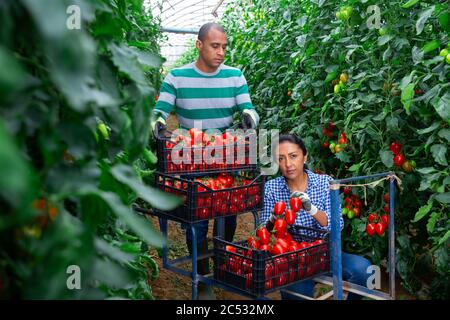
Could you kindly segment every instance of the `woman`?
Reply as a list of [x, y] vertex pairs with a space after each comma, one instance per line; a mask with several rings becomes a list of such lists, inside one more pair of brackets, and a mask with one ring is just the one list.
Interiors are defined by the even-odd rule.
[[[298, 213], [294, 225], [323, 230], [331, 230], [330, 222], [331, 214], [329, 190], [329, 181], [333, 179], [329, 176], [316, 174], [306, 168], [308, 154], [303, 141], [295, 135], [280, 135], [278, 148], [276, 156], [281, 173], [280, 177], [268, 181], [265, 186], [264, 205], [261, 220], [269, 225], [274, 219], [272, 212], [275, 203], [279, 201], [289, 202], [292, 193], [294, 192], [302, 199], [302, 208]], [[367, 268], [372, 264], [366, 259], [360, 256], [342, 252], [343, 280], [365, 286], [369, 275]], [[289, 286], [287, 290], [314, 297], [314, 281], [306, 280], [299, 283]], [[301, 299], [286, 292], [281, 291], [282, 299]], [[359, 295], [349, 293], [348, 299], [361, 299]], [[340, 224], [342, 230], [344, 222], [341, 215]]]

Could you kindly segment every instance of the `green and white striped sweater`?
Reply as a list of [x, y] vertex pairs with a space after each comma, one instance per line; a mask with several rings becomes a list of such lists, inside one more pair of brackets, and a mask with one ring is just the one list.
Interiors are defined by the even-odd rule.
[[194, 121], [201, 121], [202, 129], [216, 129], [223, 130], [228, 128], [232, 125], [233, 119], [233, 114], [237, 111], [241, 112], [246, 109], [254, 109], [249, 94], [249, 90], [245, 77], [239, 69], [227, 66], [222, 64], [215, 73], [207, 73], [203, 72], [196, 67], [195, 62], [173, 70], [166, 77], [162, 85], [159, 97], [154, 110], [155, 119], [160, 114], [165, 120], [174, 109], [181, 127], [185, 129], [189, 129], [194, 127]]

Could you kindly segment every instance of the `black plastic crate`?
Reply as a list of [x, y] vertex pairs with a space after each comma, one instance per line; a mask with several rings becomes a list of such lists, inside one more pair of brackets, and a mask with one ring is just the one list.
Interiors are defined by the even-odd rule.
[[184, 178], [158, 172], [155, 173], [156, 186], [163, 191], [177, 195], [183, 198], [183, 204], [174, 210], [164, 213], [179, 220], [187, 222], [194, 222], [226, 216], [239, 214], [252, 211], [261, 210], [263, 203], [265, 176], [260, 174], [259, 171], [243, 171], [243, 172], [228, 174], [236, 181], [241, 181], [244, 185], [215, 190], [199, 181], [206, 178], [183, 177]]
[[[261, 297], [271, 292], [279, 290], [296, 282], [311, 278], [330, 271], [330, 255], [329, 232], [302, 227], [294, 227], [289, 231], [298, 241], [313, 242], [317, 240], [322, 241], [302, 249], [274, 256], [265, 251], [250, 249], [244, 240], [236, 243], [228, 242], [219, 237], [214, 237], [214, 279], [223, 284], [243, 291], [255, 297]], [[320, 237], [313, 237], [309, 235], [315, 235]]]
[[[212, 173], [227, 172], [239, 170], [257, 170], [257, 161], [256, 150], [253, 154], [250, 150], [250, 144], [248, 139], [238, 140], [232, 143], [224, 143], [223, 146], [185, 146], [181, 148], [180, 141], [174, 141], [170, 139], [171, 132], [166, 131], [166, 136], [161, 136], [157, 138], [158, 171], [164, 173], [185, 175], [197, 175], [200, 173]], [[209, 156], [216, 156], [217, 151], [217, 159], [213, 159]], [[174, 155], [179, 158], [175, 161]], [[219, 158], [220, 151], [222, 150]]]

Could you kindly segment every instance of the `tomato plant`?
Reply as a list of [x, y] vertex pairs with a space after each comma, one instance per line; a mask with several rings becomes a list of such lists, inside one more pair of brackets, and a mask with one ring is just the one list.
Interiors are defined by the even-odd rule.
[[[449, 121], [450, 87], [448, 80], [450, 73], [450, 60], [448, 42], [450, 29], [448, 20], [449, 10], [446, 1], [418, 1], [412, 6], [403, 6], [407, 1], [382, 1], [376, 3], [380, 8], [382, 25], [377, 28], [367, 27], [367, 10], [373, 3], [369, 1], [283, 1], [254, 1], [250, 7], [247, 1], [239, 0], [229, 5], [222, 20], [230, 34], [229, 43], [233, 53], [227, 57], [228, 64], [240, 67], [246, 75], [252, 99], [260, 114], [263, 128], [300, 133], [312, 158], [307, 162], [312, 169], [340, 178], [366, 175], [393, 170], [402, 181], [403, 192], [396, 190], [395, 208], [398, 255], [397, 271], [403, 285], [412, 293], [419, 292], [425, 278], [433, 296], [447, 297], [445, 284], [449, 283], [447, 246], [450, 240], [449, 197], [449, 172], [447, 146], [450, 140]], [[344, 250], [368, 256], [377, 265], [387, 257], [386, 239], [365, 235], [366, 215], [359, 207], [360, 216], [347, 221], [343, 232]], [[378, 211], [384, 190], [368, 193], [368, 212]], [[420, 259], [427, 268], [419, 268], [416, 259]], [[335, 131], [346, 132], [346, 137], [339, 136]], [[264, 12], [263, 19], [258, 12]]]

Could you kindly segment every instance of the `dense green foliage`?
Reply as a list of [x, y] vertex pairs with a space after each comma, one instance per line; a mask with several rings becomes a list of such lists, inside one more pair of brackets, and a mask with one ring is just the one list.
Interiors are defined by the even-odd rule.
[[[397, 258], [397, 271], [409, 291], [423, 297], [449, 298], [450, 268], [449, 246], [450, 242], [450, 174], [447, 149], [450, 138], [450, 63], [439, 53], [449, 45], [450, 11], [448, 1], [361, 1], [239, 0], [229, 6], [223, 19], [229, 36], [228, 64], [242, 68], [250, 86], [252, 99], [260, 114], [265, 128], [275, 128], [299, 134], [305, 139], [310, 155], [310, 164], [316, 169], [340, 178], [355, 175], [365, 175], [392, 170], [401, 178], [403, 191], [397, 190], [395, 215]], [[344, 232], [344, 250], [367, 255], [374, 263], [385, 263], [387, 248], [387, 238], [366, 236], [367, 213], [382, 210], [385, 188], [368, 189], [367, 205], [357, 219], [347, 220]], [[393, 141], [399, 141], [406, 159], [415, 161], [418, 165], [413, 171], [395, 166], [389, 146]], [[339, 133], [347, 133], [347, 142], [341, 146], [342, 151], [333, 153], [322, 145], [326, 142], [338, 144]], [[372, 29], [374, 11], [369, 10], [374, 4], [380, 10], [380, 25]], [[336, 126], [332, 137], [324, 136], [324, 130], [332, 120]], [[339, 79], [347, 80], [340, 86]], [[362, 190], [353, 189], [363, 196]]]

